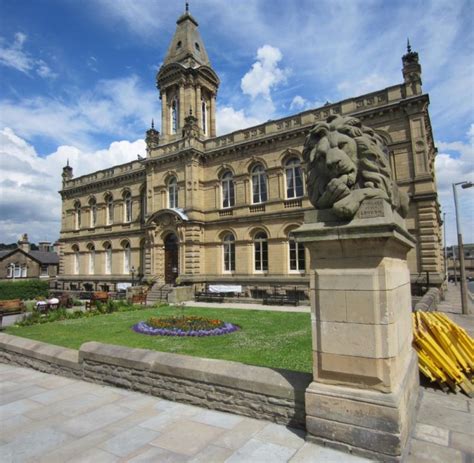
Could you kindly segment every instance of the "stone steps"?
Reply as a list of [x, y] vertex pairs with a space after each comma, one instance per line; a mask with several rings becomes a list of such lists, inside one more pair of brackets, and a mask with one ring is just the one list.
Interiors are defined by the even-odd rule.
[[167, 302], [169, 293], [172, 291], [173, 287], [168, 284], [161, 284], [155, 283], [148, 293], [147, 298], [147, 304], [151, 305], [160, 302]]

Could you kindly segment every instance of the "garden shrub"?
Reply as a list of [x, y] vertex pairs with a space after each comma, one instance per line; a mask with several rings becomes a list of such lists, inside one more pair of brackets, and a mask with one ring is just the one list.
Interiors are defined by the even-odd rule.
[[48, 296], [49, 288], [49, 284], [47, 281], [39, 280], [26, 280], [22, 281], [0, 281], [0, 300], [18, 299], [29, 300]]

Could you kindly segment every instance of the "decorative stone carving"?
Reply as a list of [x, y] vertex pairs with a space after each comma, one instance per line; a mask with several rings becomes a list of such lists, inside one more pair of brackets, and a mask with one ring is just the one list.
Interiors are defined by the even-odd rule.
[[383, 138], [372, 129], [365, 126], [355, 117], [332, 115], [323, 122], [317, 123], [311, 130], [306, 139], [303, 154], [308, 173], [307, 180], [309, 198], [315, 209], [332, 209], [337, 216], [344, 219], [352, 219], [365, 199], [372, 198], [381, 198], [387, 201], [402, 217], [406, 217], [408, 210], [408, 196], [399, 190], [392, 178], [387, 148]]
[[158, 131], [154, 129], [154, 121], [152, 120], [151, 128], [146, 132], [146, 139], [145, 139], [148, 151], [154, 150], [158, 148], [160, 139], [160, 135]]

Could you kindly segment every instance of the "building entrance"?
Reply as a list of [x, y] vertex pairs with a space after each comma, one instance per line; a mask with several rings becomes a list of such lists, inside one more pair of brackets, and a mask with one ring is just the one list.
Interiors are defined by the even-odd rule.
[[178, 269], [179, 267], [178, 240], [175, 234], [169, 234], [165, 239], [165, 284], [175, 284], [177, 278], [179, 273]]

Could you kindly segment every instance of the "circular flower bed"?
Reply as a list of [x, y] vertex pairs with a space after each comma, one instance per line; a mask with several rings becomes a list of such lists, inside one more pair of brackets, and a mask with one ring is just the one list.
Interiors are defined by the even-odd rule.
[[217, 336], [233, 332], [241, 328], [237, 326], [220, 320], [194, 316], [184, 316], [180, 317], [174, 317], [164, 318], [152, 317], [146, 321], [139, 322], [131, 328], [138, 333], [150, 335], [175, 336], [194, 336], [198, 337], [207, 336]]

